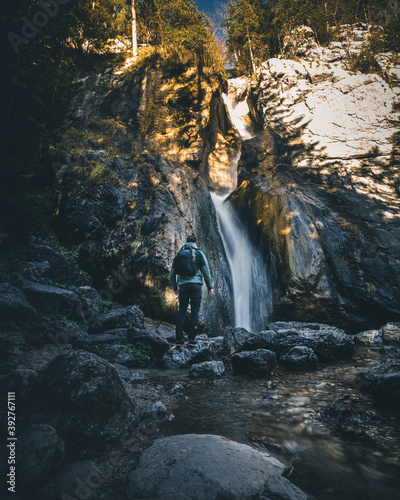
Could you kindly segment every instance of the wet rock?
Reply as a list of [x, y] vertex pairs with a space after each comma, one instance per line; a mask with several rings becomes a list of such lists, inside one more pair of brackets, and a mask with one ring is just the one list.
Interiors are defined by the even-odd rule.
[[[249, 446], [229, 440], [221, 436], [188, 434], [169, 437], [155, 440], [142, 454], [137, 468], [131, 473], [126, 493], [126, 500], [137, 498], [146, 499], [162, 498], [164, 500], [173, 500], [178, 499], [215, 500], [219, 498], [239, 498], [243, 500], [254, 498], [263, 493], [268, 498], [299, 500], [308, 498], [300, 489], [281, 476], [286, 466], [266, 453], [255, 450]], [[270, 496], [273, 491], [277, 492], [276, 496]]]
[[40, 496], [41, 500], [63, 500], [75, 498], [79, 499], [82, 498], [89, 500], [96, 499], [102, 482], [102, 471], [96, 466], [94, 462], [88, 461], [80, 461], [68, 465], [56, 476], [52, 482], [40, 491]]
[[180, 348], [171, 348], [163, 357], [163, 362], [166, 367], [171, 368], [185, 368], [194, 364], [206, 361], [212, 361], [215, 357], [215, 350], [213, 344], [208, 341], [201, 340], [193, 347], [189, 347], [186, 343]]
[[104, 309], [104, 305], [100, 295], [97, 290], [92, 287], [88, 286], [83, 286], [76, 289], [76, 293], [77, 293], [81, 300], [81, 306], [82, 316], [86, 323], [91, 323]]
[[25, 321], [32, 321], [39, 318], [38, 313], [37, 313], [28, 300], [27, 296], [19, 289], [8, 283], [0, 283], [0, 316], [2, 321], [16, 320]]
[[48, 425], [41, 424], [39, 425], [33, 425], [18, 439], [17, 452], [19, 466], [21, 486], [24, 490], [42, 485], [51, 477], [60, 470], [64, 463], [65, 455], [64, 442], [58, 434], [55, 429]]
[[255, 377], [262, 377], [269, 376], [272, 370], [276, 365], [276, 353], [265, 349], [258, 349], [254, 351], [243, 351], [236, 353], [232, 357], [232, 366], [234, 371], [238, 373], [243, 373], [251, 375]]
[[391, 345], [396, 347], [400, 347], [400, 323], [391, 322], [393, 323], [388, 323], [379, 330], [379, 334], [380, 334], [382, 338], [383, 344], [387, 345]]
[[135, 409], [133, 401], [128, 396], [116, 369], [109, 363], [96, 355], [82, 350], [65, 350], [44, 367], [38, 378], [38, 382], [30, 400], [32, 417], [37, 421], [45, 421], [54, 427], [64, 438], [69, 448], [79, 447], [79, 449], [88, 451], [90, 442], [100, 446], [105, 440], [114, 438], [122, 433], [135, 421]]
[[367, 331], [361, 332], [354, 335], [354, 342], [359, 345], [370, 346], [370, 347], [382, 345], [382, 336], [378, 330], [369, 330]]
[[309, 371], [316, 370], [318, 366], [318, 359], [313, 350], [307, 347], [303, 346], [295, 346], [279, 359], [279, 362], [288, 369], [295, 371]]
[[220, 378], [224, 374], [225, 370], [224, 365], [222, 361], [205, 361], [205, 362], [193, 364], [190, 369], [189, 376], [190, 378], [199, 379], [213, 379]]
[[254, 335], [254, 334], [241, 327], [226, 327], [224, 332], [224, 336], [221, 348], [221, 351], [225, 354], [230, 355], [237, 351], [241, 349], [246, 341]]
[[375, 402], [380, 406], [387, 408], [400, 408], [400, 359], [391, 359], [373, 368], [361, 372], [356, 378], [356, 383], [361, 390], [370, 393]]
[[36, 281], [43, 277], [50, 268], [50, 262], [44, 261], [42, 262], [21, 262], [19, 266], [19, 270], [23, 277], [28, 280], [32, 281]]
[[39, 283], [28, 281], [22, 282], [22, 289], [27, 296], [34, 307], [43, 314], [52, 315], [58, 314], [72, 320], [82, 321], [83, 319], [81, 312], [81, 302], [79, 297], [75, 292], [54, 286], [50, 285], [44, 285]]
[[101, 333], [118, 328], [130, 328], [134, 327], [139, 328], [143, 328], [144, 324], [144, 316], [142, 311], [136, 306], [128, 306], [130, 307], [119, 308], [104, 312], [96, 317], [94, 321], [89, 324], [89, 334], [96, 334]]
[[332, 362], [336, 360], [351, 358], [355, 353], [354, 342], [351, 337], [342, 330], [332, 326], [316, 323], [286, 322], [276, 322], [268, 325], [270, 330], [265, 331], [265, 338], [269, 349], [277, 353], [278, 357], [282, 356], [295, 346], [303, 346], [311, 348], [317, 356], [320, 362]]
[[158, 334], [147, 330], [143, 330], [136, 328], [130, 328], [127, 333], [127, 338], [130, 343], [134, 345], [140, 342], [143, 342], [150, 345], [153, 353], [158, 357], [162, 357], [166, 352], [169, 348], [169, 344], [165, 338]]
[[179, 398], [184, 398], [185, 396], [185, 387], [181, 383], [177, 383], [170, 389], [169, 394], [173, 395]]
[[269, 341], [270, 337], [267, 332], [260, 332], [255, 334], [248, 336], [242, 345], [238, 350], [241, 351], [241, 350], [250, 351], [258, 349], [269, 349]]
[[160, 418], [164, 418], [166, 414], [167, 410], [166, 406], [160, 401], [156, 401], [156, 402], [149, 406], [143, 413], [141, 417], [143, 419], [150, 418], [155, 419]]
[[83, 277], [72, 263], [68, 261], [58, 252], [46, 245], [32, 245], [31, 250], [32, 260], [40, 262], [48, 262], [49, 267], [46, 271], [45, 275], [54, 282], [64, 284], [78, 286], [86, 284], [86, 278]]

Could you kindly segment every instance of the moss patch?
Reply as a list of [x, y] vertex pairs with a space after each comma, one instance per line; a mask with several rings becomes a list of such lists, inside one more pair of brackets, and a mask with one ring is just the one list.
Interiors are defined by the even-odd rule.
[[114, 185], [118, 183], [118, 181], [112, 170], [99, 162], [93, 161], [89, 161], [86, 166], [78, 166], [74, 167], [74, 172], [85, 175], [89, 182], [96, 184], [101, 184], [105, 183], [114, 184]]

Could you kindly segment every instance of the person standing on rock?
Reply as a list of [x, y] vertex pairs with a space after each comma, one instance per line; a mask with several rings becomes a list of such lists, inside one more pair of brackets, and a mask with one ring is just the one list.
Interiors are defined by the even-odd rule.
[[184, 343], [184, 334], [183, 329], [184, 321], [189, 302], [190, 300], [191, 308], [191, 317], [189, 333], [188, 334], [190, 347], [195, 346], [199, 317], [199, 313], [202, 296], [202, 292], [203, 276], [207, 287], [209, 296], [213, 294], [213, 286], [207, 259], [203, 252], [197, 249], [196, 240], [196, 236], [192, 234], [187, 237], [187, 243], [180, 250], [175, 257], [173, 263], [170, 274], [172, 284], [175, 294], [179, 299], [179, 309], [176, 320], [176, 347], [181, 347]]

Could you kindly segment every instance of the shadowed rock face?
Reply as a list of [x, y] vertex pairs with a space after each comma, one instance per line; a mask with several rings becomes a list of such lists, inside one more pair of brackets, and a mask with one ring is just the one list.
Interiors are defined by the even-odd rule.
[[103, 359], [91, 353], [81, 350], [74, 351], [68, 349], [63, 351], [44, 367], [34, 384], [28, 390], [24, 404], [29, 408], [29, 417], [36, 423], [46, 422], [53, 427], [65, 440], [69, 451], [73, 453], [101, 447], [107, 440], [114, 439], [127, 430], [135, 422], [135, 403], [128, 395], [115, 367]]
[[[400, 200], [397, 192], [377, 194], [379, 186], [395, 175], [393, 171], [382, 171], [376, 175], [371, 166], [357, 172], [345, 167], [326, 169], [291, 169], [281, 164], [255, 172], [248, 168], [248, 164], [243, 167], [240, 186], [231, 196], [232, 202], [246, 220], [270, 267], [276, 269], [275, 284], [277, 291], [275, 303], [275, 317], [287, 320], [320, 321], [323, 317], [325, 322], [358, 331], [366, 327], [376, 327], [388, 320], [400, 319], [400, 298], [397, 292], [400, 284], [400, 227], [396, 213]], [[252, 148], [251, 143], [244, 148]]]
[[191, 169], [157, 156], [148, 154], [134, 157], [130, 156], [106, 164], [110, 177], [110, 182], [92, 182], [85, 171], [70, 166], [62, 168], [58, 174], [59, 204], [59, 227], [63, 237], [80, 245], [80, 257], [82, 265], [95, 279], [95, 285], [101, 292], [102, 298], [138, 305], [146, 315], [173, 322], [176, 314], [176, 298], [170, 284], [169, 273], [175, 254], [186, 241], [186, 236], [192, 232], [197, 235], [199, 248], [207, 255], [218, 294], [213, 297], [205, 296], [202, 306], [202, 315], [211, 333], [229, 323], [230, 311], [229, 273], [217, 227], [214, 208], [208, 190], [198, 174]]
[[275, 268], [275, 317], [286, 320], [321, 321], [355, 331], [378, 326], [383, 323], [400, 319], [400, 297], [397, 292], [400, 284], [400, 217], [399, 164], [396, 102], [400, 99], [398, 87], [391, 88], [377, 75], [350, 74], [335, 52], [324, 48], [318, 60], [303, 59], [297, 60], [272, 59], [264, 63], [258, 73], [258, 80], [250, 88], [248, 99], [253, 116], [264, 129], [257, 137], [243, 144], [238, 187], [231, 197], [232, 203], [249, 225], [255, 241], [261, 248], [270, 268]]

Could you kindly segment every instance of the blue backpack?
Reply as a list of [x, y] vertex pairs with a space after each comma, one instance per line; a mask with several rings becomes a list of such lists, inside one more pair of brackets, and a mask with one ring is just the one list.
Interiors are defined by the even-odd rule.
[[184, 276], [194, 276], [197, 272], [199, 268], [199, 254], [197, 250], [189, 246], [184, 245], [179, 251], [175, 257], [173, 263], [174, 268], [177, 274]]

